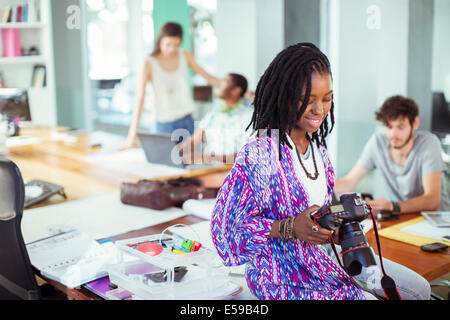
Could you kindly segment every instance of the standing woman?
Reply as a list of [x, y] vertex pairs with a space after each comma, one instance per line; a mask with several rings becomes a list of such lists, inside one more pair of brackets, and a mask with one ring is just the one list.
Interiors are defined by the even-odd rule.
[[[289, 47], [278, 54], [260, 79], [255, 92], [254, 109], [251, 125], [258, 133], [255, 139], [244, 146], [237, 155], [234, 165], [219, 191], [211, 220], [211, 231], [213, 242], [225, 265], [232, 266], [246, 264], [245, 276], [250, 292], [260, 299], [363, 299], [383, 295], [381, 288], [375, 288], [372, 294], [366, 293], [356, 283], [337, 263], [326, 245], [331, 237], [338, 238], [333, 232], [317, 225], [312, 221], [310, 214], [322, 206], [331, 203], [335, 175], [327, 152], [325, 140], [334, 123], [334, 109], [331, 70], [327, 57], [316, 47], [309, 43], [300, 43]], [[405, 299], [427, 299], [430, 295], [429, 283], [413, 271], [385, 259], [384, 264], [387, 272], [395, 281], [400, 295]], [[359, 281], [366, 282], [372, 274], [363, 271], [358, 277]]]
[[191, 115], [194, 110], [194, 105], [191, 94], [188, 81], [188, 66], [196, 73], [201, 75], [212, 87], [218, 87], [220, 83], [219, 79], [207, 73], [204, 69], [199, 66], [190, 52], [180, 49], [183, 35], [182, 26], [176, 23], [170, 22], [164, 25], [160, 30], [158, 34], [154, 50], [150, 56], [145, 59], [140, 70], [139, 82], [137, 89], [137, 106], [133, 113], [132, 120], [127, 139], [122, 149], [138, 147], [137, 135], [140, 119], [144, 106], [146, 86], [149, 81], [152, 85], [154, 90], [155, 102], [153, 111], [155, 115], [155, 127], [157, 132], [170, 134], [175, 130], [180, 128], [188, 130], [191, 135], [194, 129], [193, 120]]

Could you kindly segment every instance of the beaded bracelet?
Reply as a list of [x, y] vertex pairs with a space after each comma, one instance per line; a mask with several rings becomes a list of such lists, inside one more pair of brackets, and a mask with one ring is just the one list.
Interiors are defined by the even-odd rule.
[[279, 234], [281, 239], [286, 241], [287, 240], [292, 241], [290, 242], [295, 242], [296, 239], [294, 227], [294, 223], [295, 217], [287, 217], [289, 218], [280, 221], [279, 226]]

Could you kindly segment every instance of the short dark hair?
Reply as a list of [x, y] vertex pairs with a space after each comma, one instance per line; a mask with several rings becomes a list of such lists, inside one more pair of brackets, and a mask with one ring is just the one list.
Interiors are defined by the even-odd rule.
[[234, 87], [237, 87], [241, 88], [241, 97], [243, 97], [246, 92], [248, 87], [248, 83], [246, 78], [243, 75], [235, 73], [230, 73], [228, 74], [230, 77]]
[[408, 118], [411, 125], [413, 125], [415, 118], [419, 115], [418, 106], [414, 100], [409, 98], [404, 97], [399, 95], [394, 95], [396, 96], [389, 97], [383, 104], [379, 110], [375, 112], [376, 120], [382, 122], [386, 126], [390, 123], [388, 122], [396, 119], [400, 117], [404, 117]]
[[[311, 92], [311, 80], [313, 73], [332, 75], [329, 61], [325, 54], [320, 51], [313, 43], [299, 43], [290, 46], [279, 53], [273, 60], [260, 79], [256, 88], [254, 103], [254, 111], [252, 119], [248, 127], [253, 126], [253, 130], [266, 129], [279, 129], [279, 134], [280, 144], [283, 143], [292, 148], [288, 141], [286, 133], [290, 133], [305, 111], [308, 104]], [[328, 127], [328, 114], [317, 131], [313, 133], [311, 140], [326, 147], [325, 137], [332, 131], [334, 124], [334, 103], [332, 100], [330, 112], [331, 128]], [[305, 95], [299, 111], [296, 107], [301, 99], [302, 91], [305, 87]]]

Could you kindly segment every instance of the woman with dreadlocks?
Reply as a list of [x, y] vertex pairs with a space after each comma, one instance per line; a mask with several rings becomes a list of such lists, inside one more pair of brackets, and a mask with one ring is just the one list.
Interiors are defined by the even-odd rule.
[[333, 232], [316, 225], [309, 216], [321, 206], [331, 203], [335, 175], [327, 154], [325, 138], [334, 126], [332, 78], [328, 59], [317, 47], [308, 43], [300, 43], [289, 47], [278, 54], [260, 79], [255, 92], [254, 109], [251, 125], [256, 132], [256, 137], [241, 149], [230, 172], [219, 191], [211, 220], [211, 230], [213, 242], [225, 265], [232, 266], [246, 264], [246, 280], [251, 293], [261, 299], [365, 299], [366, 295], [348, 274], [344, 271], [324, 248], [330, 237], [336, 238]]

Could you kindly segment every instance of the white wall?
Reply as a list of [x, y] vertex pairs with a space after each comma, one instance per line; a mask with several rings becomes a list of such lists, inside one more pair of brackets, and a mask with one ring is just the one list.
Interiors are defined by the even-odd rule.
[[435, 0], [433, 42], [433, 57], [432, 80], [432, 91], [444, 91], [447, 100], [450, 101], [450, 1], [446, 0]]
[[217, 57], [217, 76], [222, 77], [228, 73], [233, 72], [240, 73], [246, 77], [251, 88], [256, 85], [256, 54], [256, 7], [255, 0], [217, 0], [217, 13], [215, 18], [216, 32], [218, 40]]
[[235, 72], [243, 74], [247, 78], [250, 88], [255, 88], [260, 77], [273, 59], [284, 47], [284, 0], [218, 0], [215, 21], [216, 31], [218, 40], [217, 59], [217, 76], [223, 76], [230, 72]]
[[[386, 98], [395, 94], [407, 95], [408, 53], [408, 0], [330, 0], [330, 7], [330, 31], [331, 37], [329, 50], [334, 78], [335, 99], [336, 131], [332, 133], [333, 139], [330, 139], [329, 148], [334, 151], [332, 156], [338, 178], [348, 172], [356, 162], [364, 146], [377, 125], [374, 114]], [[379, 6], [380, 20], [379, 28], [369, 29], [367, 23], [369, 18], [374, 17], [366, 10], [372, 5]]]
[[285, 46], [284, 41], [285, 37], [284, 22], [284, 0], [256, 0], [257, 2], [256, 10], [257, 52], [257, 64], [256, 69], [257, 80], [258, 80], [278, 53], [283, 50]]
[[[328, 141], [329, 153], [338, 176], [342, 176], [350, 170], [357, 160], [365, 144], [377, 125], [374, 113], [387, 97], [396, 94], [406, 95], [408, 80], [408, 27], [409, 11], [408, 0], [391, 1], [387, 0], [323, 0], [322, 8], [328, 9], [328, 20], [323, 31], [328, 37], [328, 43], [322, 46], [330, 61], [334, 78], [333, 88], [335, 92], [335, 128]], [[379, 15], [379, 21], [374, 15], [373, 4]]]

